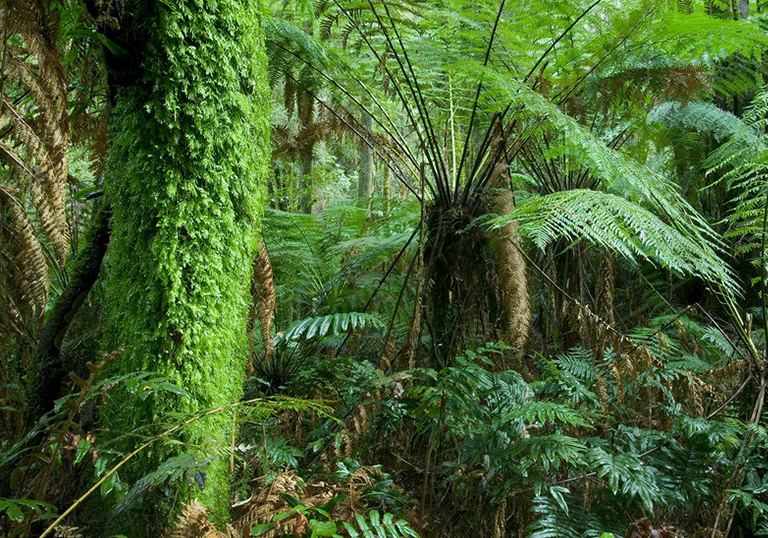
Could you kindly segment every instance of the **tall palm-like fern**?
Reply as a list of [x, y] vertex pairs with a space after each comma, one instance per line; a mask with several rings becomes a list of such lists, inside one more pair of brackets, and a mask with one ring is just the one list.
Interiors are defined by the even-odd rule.
[[[620, 12], [597, 3], [577, 6], [563, 17], [545, 10], [559, 33], [531, 59], [514, 46], [511, 29], [533, 23], [525, 17], [512, 17], [515, 7], [499, 3], [494, 17], [486, 19], [488, 39], [456, 64], [450, 50], [441, 56], [428, 46], [421, 50], [407, 44], [441, 38], [440, 31], [413, 14], [407, 26], [399, 24], [399, 14], [389, 4], [373, 2], [351, 5], [333, 2], [335, 20], [358, 31], [358, 43], [378, 64], [416, 139], [415, 145], [401, 136], [402, 125], [392, 120], [388, 107], [363, 83], [325, 75], [338, 90], [362, 107], [362, 98], [353, 98], [355, 84], [374, 105], [368, 107], [380, 130], [390, 134], [399, 152], [385, 159], [400, 180], [406, 182], [426, 207], [424, 265], [428, 292], [424, 319], [435, 344], [434, 358], [443, 363], [475, 333], [486, 339], [500, 336], [498, 329], [516, 315], [502, 299], [515, 293], [505, 287], [497, 259], [511, 260], [510, 256], [492, 256], [486, 233], [472, 226], [477, 218], [493, 211], [498, 190], [522, 183], [507, 170], [524, 165], [539, 184], [571, 176], [577, 183], [557, 186], [547, 195], [518, 203], [523, 206], [494, 223], [507, 226], [523, 215], [528, 219], [519, 231], [545, 246], [558, 238], [583, 238], [629, 258], [654, 260], [675, 272], [699, 276], [727, 295], [739, 293], [730, 271], [720, 257], [721, 246], [711, 228], [676, 191], [674, 184], [601, 141], [600, 134], [582, 126], [578, 120], [564, 112], [593, 73], [608, 77], [603, 67], [618, 71], [616, 56], [628, 58], [637, 45], [652, 36], [665, 53], [669, 42], [683, 43], [689, 58], [709, 51], [701, 29], [720, 23], [698, 13], [684, 20], [697, 28], [686, 33], [671, 23], [659, 22], [662, 7], [650, 17], [641, 5], [629, 5]], [[593, 41], [594, 56], [584, 61], [588, 68], [570, 71], [566, 63], [572, 50], [563, 44], [569, 40]], [[720, 29], [745, 41], [752, 28], [724, 22]], [[473, 107], [453, 110], [450, 97], [472, 99]], [[545, 74], [559, 69], [568, 75], [550, 82]], [[447, 106], [451, 111], [451, 124], [436, 110]], [[560, 191], [579, 187], [591, 189], [567, 195]], [[465, 20], [459, 15], [446, 23], [460, 26]], [[619, 131], [616, 148], [630, 138]], [[556, 213], [563, 218], [547, 223], [544, 216]], [[590, 29], [603, 31], [599, 39], [590, 37]], [[617, 127], [606, 118], [604, 129]], [[523, 316], [511, 324], [525, 324]]]

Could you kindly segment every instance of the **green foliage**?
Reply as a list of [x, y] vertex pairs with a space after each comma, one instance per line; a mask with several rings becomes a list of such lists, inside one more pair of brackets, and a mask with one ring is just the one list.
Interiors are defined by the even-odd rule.
[[[148, 499], [157, 512], [199, 493], [222, 524], [227, 510], [226, 462], [236, 462], [240, 494], [252, 478], [290, 469], [342, 481], [373, 468], [355, 515], [342, 522], [332, 515], [343, 494], [318, 507], [284, 495], [291, 508], [252, 532], [281, 531], [285, 518], [307, 519], [298, 536], [415, 537], [404, 516], [428, 534], [503, 535], [525, 532], [535, 538], [624, 536], [628, 525], [645, 516], [686, 529], [719, 521], [743, 536], [768, 529], [767, 436], [757, 395], [764, 342], [753, 328], [767, 320], [757, 293], [739, 297], [748, 278], [763, 285], [766, 202], [764, 51], [768, 45], [763, 16], [736, 22], [735, 2], [458, 2], [302, 2], [273, 2], [129, 2], [119, 23], [130, 30], [112, 40], [68, 18], [63, 33], [104, 43], [118, 82], [106, 195], [115, 211], [106, 271], [105, 350], [126, 346], [115, 387], [97, 383], [85, 399], [107, 398], [100, 439], [81, 438], [68, 455], [123, 515]], [[276, 114], [273, 204], [292, 211], [296, 193], [330, 199], [327, 209], [310, 215], [272, 209], [264, 212], [263, 233], [274, 267], [277, 300], [275, 352], [268, 364], [257, 364], [251, 391], [326, 398], [342, 420], [329, 417], [327, 409], [306, 400], [239, 403], [246, 359], [248, 287], [267, 171], [269, 100], [286, 104]], [[423, 367], [456, 323], [435, 330], [433, 306], [454, 308], [483, 338], [499, 338], [502, 322], [489, 315], [504, 299], [494, 244], [475, 223], [486, 221], [493, 232], [512, 224], [523, 238], [527, 292], [534, 298], [529, 347], [515, 351], [497, 343], [442, 357], [440, 368]], [[418, 193], [361, 203], [345, 200], [361, 146], [334, 134], [358, 131], [393, 177]], [[478, 277], [461, 298], [447, 288], [444, 303], [433, 300], [443, 276], [448, 288], [471, 281], [464, 273], [444, 274], [429, 266], [442, 254], [436, 236], [467, 243], [452, 262]], [[52, 447], [49, 439], [40, 451], [26, 446], [45, 426], [39, 424], [15, 444], [3, 438], [1, 463], [19, 463], [32, 473]], [[1, 490], [0, 516], [16, 530], [48, 509]], [[79, 114], [88, 114], [103, 98], [85, 76], [70, 85], [93, 93], [75, 98]], [[323, 103], [302, 104], [313, 128], [302, 133], [293, 109], [304, 88]], [[513, 188], [515, 211], [488, 218], [496, 193]], [[68, 396], [47, 416], [52, 432], [78, 400]], [[19, 415], [14, 384], [2, 384], [3, 410]], [[15, 351], [11, 375], [3, 368], [2, 379], [23, 380], [24, 351]], [[71, 171], [96, 182], [81, 154]], [[414, 511], [395, 483], [422, 497]], [[364, 106], [375, 122], [364, 130], [357, 120]], [[488, 285], [488, 308], [470, 306]], [[572, 311], [577, 301], [595, 313], [595, 320]], [[295, 159], [298, 154], [315, 163], [309, 176]], [[731, 253], [759, 267], [731, 266]], [[6, 76], [7, 97], [21, 95]], [[325, 191], [295, 186], [311, 179]], [[50, 467], [60, 472], [64, 458], [52, 458]], [[8, 47], [22, 45], [12, 29]]]
[[349, 312], [347, 313], [338, 313], [330, 315], [304, 319], [292, 325], [284, 335], [283, 338], [287, 341], [297, 340], [303, 338], [308, 339], [317, 338], [321, 338], [329, 334], [336, 336], [344, 333], [348, 330], [352, 330], [365, 327], [366, 325], [378, 328], [382, 327], [384, 323], [374, 315], [356, 312]]
[[29, 499], [14, 499], [0, 498], [0, 529], [3, 529], [4, 535], [8, 538], [14, 538], [27, 535], [34, 524], [43, 522], [55, 516], [55, 507], [48, 503]]
[[391, 513], [385, 513], [383, 517], [377, 511], [372, 510], [365, 516], [359, 514], [355, 514], [356, 528], [352, 524], [345, 522], [341, 523], [351, 538], [357, 538], [362, 537], [369, 538], [375, 536], [382, 538], [405, 538], [409, 537], [418, 538], [418, 534], [410, 527], [406, 521], [400, 520], [395, 521]]
[[718, 249], [708, 242], [680, 233], [650, 211], [633, 202], [612, 194], [588, 190], [570, 190], [539, 197], [531, 197], [522, 202], [516, 210], [507, 216], [501, 216], [491, 221], [491, 226], [500, 227], [514, 219], [520, 223], [519, 233], [532, 239], [539, 248], [543, 249], [557, 238], [564, 238], [570, 241], [585, 239], [612, 251], [628, 260], [652, 258], [676, 273], [697, 275], [719, 287], [728, 294], [736, 294], [738, 289], [731, 270], [718, 255]]
[[[234, 403], [241, 394], [246, 358], [245, 346], [246, 300], [265, 175], [268, 123], [266, 66], [257, 16], [251, 2], [209, 2], [203, 7], [193, 2], [175, 2], [173, 8], [140, 4], [131, 16], [144, 38], [142, 60], [131, 75], [136, 82], [120, 88], [113, 116], [113, 132], [106, 192], [114, 210], [107, 279], [106, 331], [108, 345], [126, 347], [120, 369], [124, 372], [143, 370], [157, 371], [175, 379], [192, 394], [190, 399], [152, 398], [143, 409], [127, 408], [119, 402], [111, 403], [108, 424], [114, 430], [130, 430], [145, 421], [154, 421], [170, 409], [192, 411]], [[211, 464], [203, 497], [220, 519], [227, 515], [227, 478], [222, 460]], [[187, 440], [217, 450], [232, 424], [220, 415], [198, 422]]]
[[342, 538], [341, 532], [345, 532], [349, 537], [354, 538], [362, 537], [367, 538], [418, 538], [418, 534], [413, 530], [405, 520], [395, 520], [393, 514], [388, 512], [382, 516], [378, 511], [372, 510], [364, 515], [354, 513], [354, 524], [346, 521], [337, 521], [333, 520], [330, 513], [337, 504], [347, 497], [338, 494], [326, 503], [317, 507], [304, 505], [300, 500], [283, 493], [282, 498], [291, 506], [290, 510], [274, 515], [271, 522], [257, 525], [251, 527], [251, 536], [259, 536], [271, 530], [282, 521], [301, 513], [306, 520], [306, 530], [301, 534], [295, 532], [278, 534], [283, 537], [301, 536], [307, 538], [319, 538], [323, 537]]

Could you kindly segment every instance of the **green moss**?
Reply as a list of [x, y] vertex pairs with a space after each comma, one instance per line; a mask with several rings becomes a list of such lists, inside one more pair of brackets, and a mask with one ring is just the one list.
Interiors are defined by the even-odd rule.
[[[133, 79], [137, 82], [120, 87], [114, 110], [112, 144], [106, 190], [113, 208], [113, 235], [109, 250], [105, 331], [105, 350], [126, 347], [118, 366], [121, 372], [154, 371], [177, 380], [193, 397], [187, 401], [169, 396], [155, 398], [140, 410], [114, 398], [104, 420], [113, 430], [130, 431], [146, 420], [156, 421], [170, 411], [189, 412], [224, 405], [240, 399], [246, 356], [245, 327], [251, 262], [256, 246], [269, 139], [267, 65], [254, 3], [248, 0], [178, 0], [170, 7], [158, 2], [137, 2], [133, 18], [146, 38]], [[231, 418], [216, 416], [196, 423], [185, 441], [191, 446], [203, 446], [210, 456], [230, 437]], [[226, 518], [229, 489], [223, 462], [211, 465], [202, 498], [220, 520]]]

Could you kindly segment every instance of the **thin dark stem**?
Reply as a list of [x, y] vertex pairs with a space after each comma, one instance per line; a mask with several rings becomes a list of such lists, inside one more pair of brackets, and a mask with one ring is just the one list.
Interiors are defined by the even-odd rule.
[[[404, 245], [398, 253], [389, 268], [384, 274], [380, 280], [376, 288], [364, 306], [361, 312], [365, 313], [370, 306], [385, 282], [398, 263], [400, 259], [406, 251], [408, 247], [419, 231], [419, 228], [416, 228]], [[353, 329], [350, 329], [335, 354], [336, 357], [346, 343]]]
[[[482, 90], [483, 83], [482, 78], [477, 87], [467, 132], [460, 162], [455, 178], [455, 191], [457, 195], [462, 171], [467, 155], [468, 149], [470, 145], [472, 132], [480, 94]], [[501, 1], [494, 25], [485, 56], [483, 66], [487, 66], [498, 26], [503, 10], [505, 4], [505, 0]], [[493, 130], [493, 120], [486, 135], [486, 140]], [[467, 186], [464, 192], [468, 192], [472, 175], [467, 182]]]
[[[436, 184], [437, 189], [441, 196], [446, 196], [444, 185], [440, 179], [441, 175], [438, 165], [437, 154], [440, 152], [435, 148], [436, 140], [429, 133], [426, 112], [422, 107], [419, 93], [414, 86], [415, 76], [412, 79], [409, 75], [409, 71], [404, 60], [398, 52], [387, 29], [382, 20], [380, 15], [373, 4], [372, 0], [368, 0], [368, 4], [380, 27], [389, 48], [392, 52], [408, 87], [411, 95], [415, 99], [417, 109], [422, 125], [427, 131], [423, 136], [419, 129], [419, 125], [410, 113], [409, 116], [418, 136], [420, 145], [425, 151], [426, 157]], [[408, 62], [407, 55], [403, 47], [403, 52], [405, 55], [405, 62]]]
[[553, 42], [543, 53], [522, 81], [527, 82], [530, 77], [535, 71], [541, 63], [554, 48], [576, 25], [583, 18], [595, 7], [603, 0], [597, 0], [588, 7], [571, 23]]
[[[386, 66], [384, 70], [389, 80], [391, 81], [410, 123], [413, 127], [419, 142], [420, 147], [426, 147], [420, 129], [409, 104], [396, 78]], [[359, 26], [355, 20], [343, 9], [338, 0], [334, 0], [336, 5], [358, 31], [366, 45], [380, 64], [385, 65], [381, 60], [381, 57], [371, 43], [366, 34]], [[404, 74], [406, 74], [403, 68], [402, 63], [377, 12], [373, 9], [373, 5], [369, 0], [369, 3], [378, 21], [388, 45]], [[427, 158], [432, 169], [435, 170], [428, 151]], [[430, 191], [434, 192], [434, 188], [430, 185]], [[408, 81], [406, 76], [406, 83]]]
[[393, 31], [400, 45], [406, 65], [410, 73], [410, 77], [413, 81], [415, 89], [414, 96], [423, 111], [423, 120], [427, 138], [431, 145], [436, 156], [436, 164], [439, 164], [438, 171], [440, 174], [436, 177], [436, 181], [443, 181], [447, 187], [449, 184], [446, 167], [438, 143], [439, 139], [435, 132], [424, 96], [420, 86], [418, 77], [416, 75], [401, 36], [391, 16], [386, 1], [383, 6]]
[[422, 199], [411, 183], [407, 179], [400, 169], [396, 168], [389, 157], [381, 153], [377, 147], [362, 133], [343, 118], [336, 110], [320, 99], [316, 95], [310, 91], [305, 89], [305, 91], [324, 107], [365, 143], [366, 143], [381, 161], [392, 171], [395, 176], [416, 198], [421, 203]]

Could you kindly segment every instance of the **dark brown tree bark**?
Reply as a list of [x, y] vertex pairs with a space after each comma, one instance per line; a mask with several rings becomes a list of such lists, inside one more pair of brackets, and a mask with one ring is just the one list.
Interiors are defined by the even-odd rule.
[[98, 277], [110, 237], [109, 222], [111, 211], [109, 205], [100, 200], [97, 204], [91, 223], [85, 234], [84, 245], [68, 266], [69, 276], [67, 285], [56, 301], [43, 327], [42, 334], [37, 346], [35, 360], [31, 365], [27, 387], [28, 399], [27, 418], [29, 422], [34, 422], [53, 407], [55, 400], [62, 396], [62, 382], [67, 372], [61, 356], [61, 344], [73, 318], [82, 305]]

